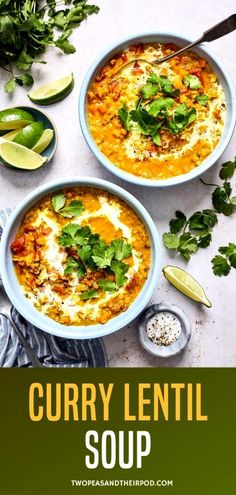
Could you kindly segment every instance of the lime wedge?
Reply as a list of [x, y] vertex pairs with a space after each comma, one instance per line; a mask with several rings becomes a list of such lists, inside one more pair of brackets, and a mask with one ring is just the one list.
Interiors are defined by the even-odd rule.
[[179, 267], [167, 265], [167, 266], [163, 268], [163, 273], [166, 279], [176, 288], [188, 297], [195, 301], [199, 302], [210, 308], [212, 305], [206, 296], [204, 291], [200, 284], [190, 275], [185, 271]]
[[74, 86], [74, 81], [73, 74], [64, 77], [57, 80], [44, 85], [35, 90], [32, 90], [28, 95], [30, 100], [41, 105], [48, 105], [59, 101], [66, 97], [72, 90]]
[[11, 141], [12, 140], [14, 139], [21, 129], [19, 128], [20, 129], [16, 129], [9, 132], [5, 134], [4, 134], [3, 138]]
[[18, 132], [16, 136], [14, 137], [12, 141], [26, 147], [30, 149], [38, 142], [43, 133], [44, 129], [44, 124], [41, 122], [35, 122], [33, 123], [28, 125]]
[[1, 138], [0, 143], [0, 156], [3, 162], [7, 165], [14, 168], [25, 170], [34, 170], [40, 168], [48, 159], [23, 146], [16, 143], [10, 141], [6, 141]]
[[35, 121], [35, 120], [34, 116], [29, 113], [29, 112], [19, 108], [14, 108], [16, 109], [8, 109], [0, 111], [0, 130], [9, 130], [21, 128]]
[[46, 149], [50, 143], [53, 137], [54, 133], [55, 132], [51, 129], [46, 129], [38, 141], [33, 147], [32, 150], [37, 153], [40, 153]]

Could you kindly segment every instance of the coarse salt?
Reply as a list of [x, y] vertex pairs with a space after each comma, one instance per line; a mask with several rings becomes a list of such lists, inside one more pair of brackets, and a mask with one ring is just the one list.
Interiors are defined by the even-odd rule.
[[148, 337], [157, 345], [169, 345], [174, 343], [179, 337], [181, 333], [181, 323], [179, 319], [176, 315], [172, 313], [167, 311], [163, 311], [158, 313], [149, 319], [146, 325], [146, 329]]

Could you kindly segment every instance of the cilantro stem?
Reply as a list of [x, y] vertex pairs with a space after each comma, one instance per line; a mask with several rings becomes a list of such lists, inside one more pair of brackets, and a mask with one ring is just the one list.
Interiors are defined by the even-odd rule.
[[208, 183], [204, 181], [204, 180], [200, 178], [200, 182], [201, 182], [205, 185], [214, 187], [218, 187], [218, 185], [216, 184]]

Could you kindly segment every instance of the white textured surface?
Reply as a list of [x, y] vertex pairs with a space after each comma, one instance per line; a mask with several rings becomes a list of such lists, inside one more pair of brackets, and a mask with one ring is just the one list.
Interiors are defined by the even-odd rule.
[[[163, 1], [149, 0], [98, 0], [101, 10], [98, 16], [93, 16], [74, 33], [73, 39], [78, 51], [73, 55], [65, 56], [54, 50], [47, 50], [47, 65], [38, 65], [34, 67], [34, 77], [39, 83], [59, 77], [70, 72], [74, 72], [76, 83], [73, 92], [68, 98], [58, 104], [45, 108], [56, 123], [59, 135], [59, 145], [54, 161], [40, 171], [32, 173], [15, 173], [4, 168], [0, 169], [0, 207], [14, 206], [29, 192], [38, 186], [58, 178], [87, 175], [101, 177], [124, 186], [139, 199], [147, 209], [155, 221], [160, 234], [167, 230], [169, 220], [177, 207], [189, 215], [198, 209], [211, 207], [210, 195], [211, 189], [204, 186], [198, 180], [167, 190], [149, 190], [123, 183], [104, 170], [90, 153], [82, 137], [78, 121], [77, 104], [80, 85], [87, 69], [93, 60], [108, 44], [125, 36], [147, 30], [171, 31], [194, 38], [199, 36], [202, 32], [229, 15], [235, 11], [235, 0], [206, 0], [202, 2], [198, 0], [167, 0]], [[218, 226], [214, 229], [213, 242], [209, 248], [198, 252], [187, 265], [187, 270], [201, 282], [213, 304], [213, 309], [205, 309], [181, 295], [161, 277], [155, 294], [151, 302], [163, 301], [177, 304], [185, 310], [192, 322], [192, 337], [185, 353], [177, 358], [162, 362], [146, 353], [139, 345], [137, 334], [137, 321], [125, 329], [104, 339], [107, 350], [110, 366], [209, 366], [236, 367], [236, 270], [223, 280], [212, 275], [210, 259], [217, 253], [217, 247], [229, 241], [236, 242], [236, 214], [230, 218], [221, 217]], [[236, 32], [212, 43], [211, 50], [223, 60], [236, 84], [235, 48]], [[236, 134], [219, 162], [204, 177], [211, 182], [216, 182], [220, 163], [233, 158], [236, 153]], [[1, 109], [7, 106], [25, 104], [29, 102], [24, 89], [18, 88], [12, 98], [1, 92]], [[173, 263], [186, 268], [185, 263], [178, 259], [173, 260], [163, 248], [163, 265]], [[1, 73], [2, 81], [6, 75]]]

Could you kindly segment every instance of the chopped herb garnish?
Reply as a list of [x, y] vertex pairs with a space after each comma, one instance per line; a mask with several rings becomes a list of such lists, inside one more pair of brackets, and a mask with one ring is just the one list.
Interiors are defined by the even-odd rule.
[[227, 276], [231, 269], [232, 268], [236, 268], [236, 245], [233, 243], [229, 243], [228, 246], [224, 246], [220, 247], [218, 251], [219, 251], [220, 255], [216, 255], [212, 260], [212, 268], [215, 275], [220, 276]]
[[207, 105], [209, 101], [209, 97], [205, 94], [200, 94], [196, 96], [196, 99], [199, 104], [203, 106], [206, 106]]
[[188, 74], [183, 80], [184, 84], [191, 89], [194, 90], [200, 89], [202, 85], [201, 84], [200, 79], [195, 75]]
[[130, 131], [132, 127], [132, 123], [128, 109], [127, 105], [124, 104], [122, 108], [119, 109], [118, 114], [120, 120], [127, 131]]
[[52, 207], [54, 211], [62, 216], [69, 218], [80, 216], [83, 210], [84, 209], [83, 204], [80, 200], [72, 200], [67, 206], [66, 203], [66, 197], [63, 193], [59, 193], [54, 196], [53, 196], [51, 201]]
[[130, 266], [120, 261], [112, 261], [111, 266], [111, 271], [114, 272], [115, 276], [116, 283], [118, 287], [119, 287], [125, 284], [127, 281], [128, 280], [125, 274], [128, 271], [129, 267]]
[[174, 99], [170, 98], [167, 97], [167, 98], [162, 97], [155, 100], [150, 104], [148, 112], [151, 115], [155, 117], [163, 110], [167, 110], [172, 107], [173, 103], [174, 103]]
[[87, 300], [92, 298], [96, 298], [99, 297], [98, 291], [97, 291], [94, 289], [91, 289], [83, 291], [80, 295], [80, 299], [83, 300]]
[[184, 103], [179, 106], [176, 109], [172, 118], [171, 117], [167, 117], [167, 126], [172, 134], [176, 134], [180, 132], [194, 121], [196, 120], [196, 110], [194, 107], [188, 108], [186, 104]]
[[110, 280], [101, 279], [98, 283], [99, 286], [102, 291], [113, 292], [118, 289], [115, 282], [113, 282]]

